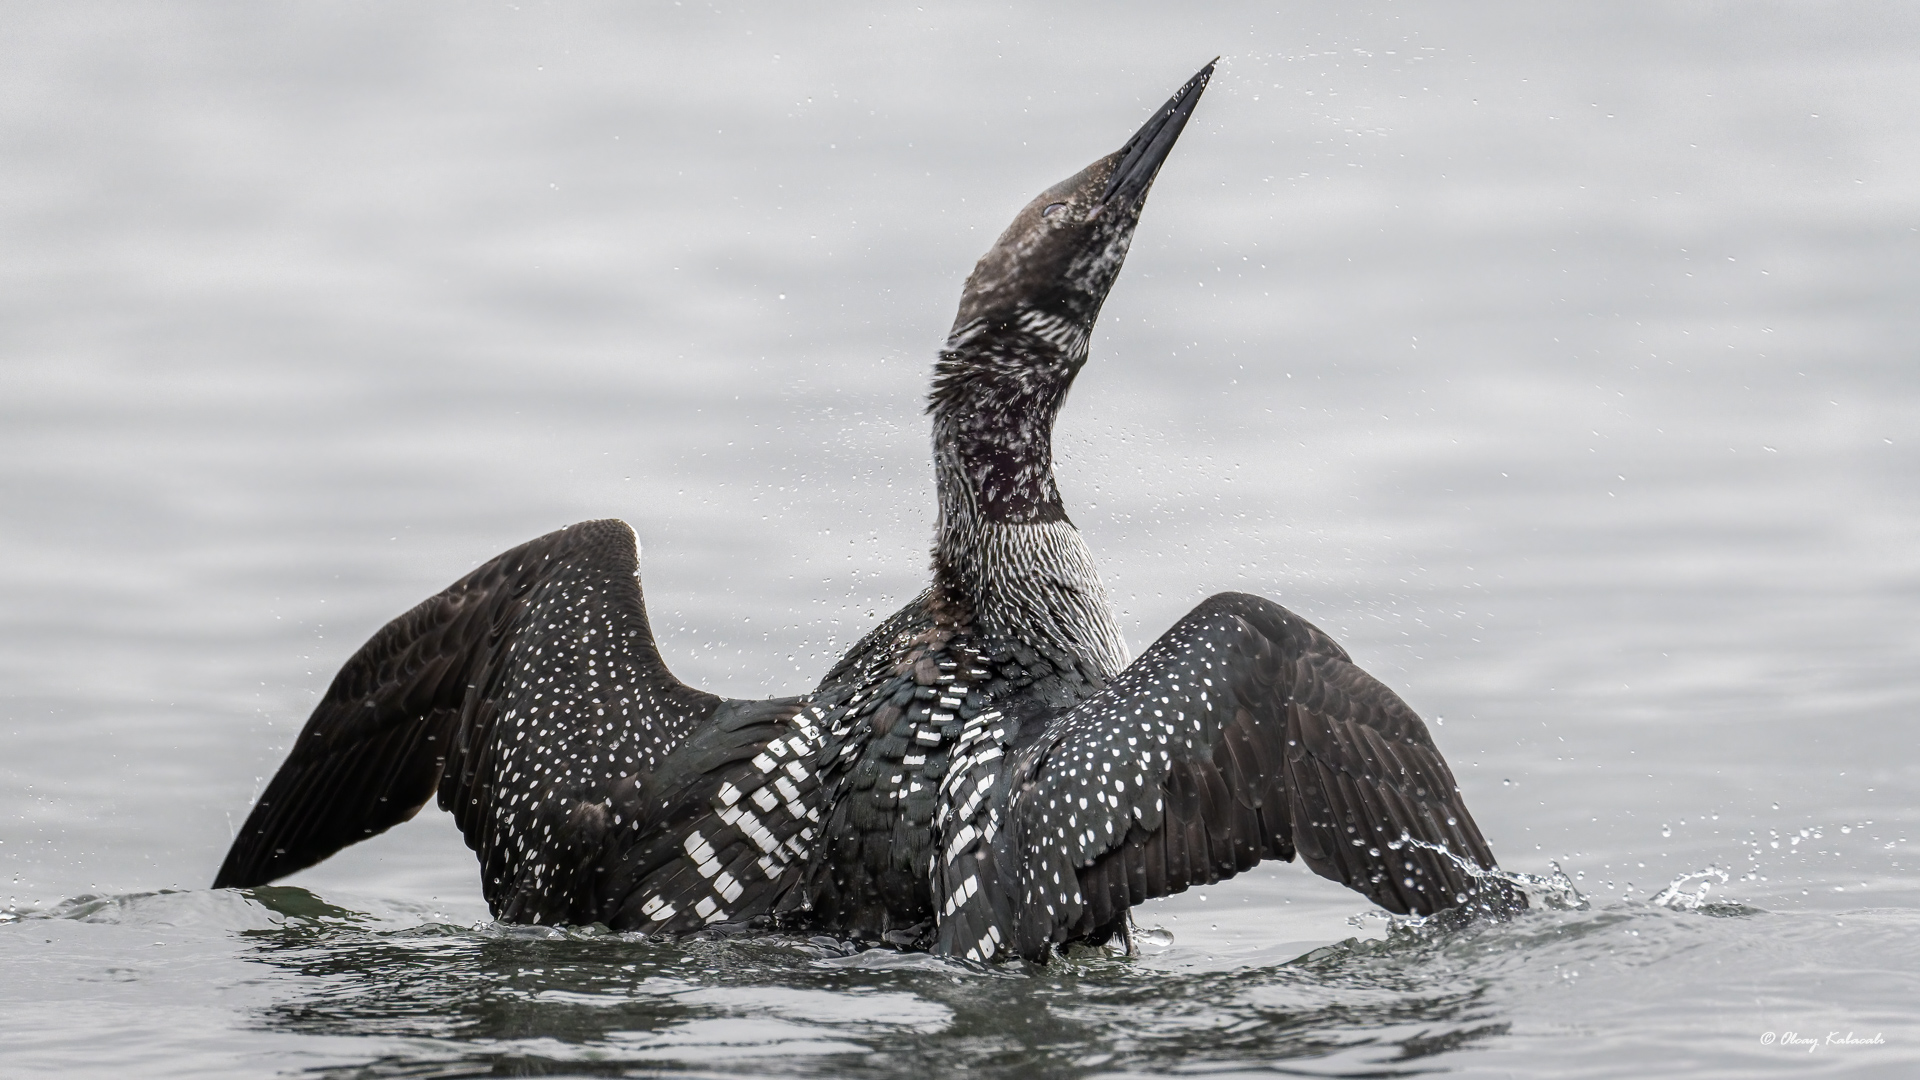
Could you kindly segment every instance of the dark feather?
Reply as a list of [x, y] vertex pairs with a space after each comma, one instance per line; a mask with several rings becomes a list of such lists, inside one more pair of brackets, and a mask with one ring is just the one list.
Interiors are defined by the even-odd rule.
[[[560, 530], [502, 554], [380, 629], [341, 669], [237, 835], [214, 887], [249, 887], [281, 878], [413, 816], [436, 791], [482, 860], [484, 890], [497, 912], [511, 906], [526, 917], [563, 915], [553, 903], [514, 896], [536, 884], [524, 876], [542, 866], [574, 866], [582, 853], [546, 849], [531, 836], [566, 820], [574, 805], [599, 803], [620, 777], [649, 771], [720, 705], [720, 699], [680, 685], [660, 660], [643, 607], [633, 532], [619, 521], [596, 521]], [[554, 805], [533, 811], [534, 791]], [[516, 771], [522, 782], [508, 782], [501, 770]], [[561, 838], [583, 839], [562, 827]], [[536, 739], [515, 738], [530, 728]]]
[[[1499, 884], [1483, 884], [1454, 860], [1401, 838], [1439, 846], [1485, 869], [1494, 863], [1423, 723], [1395, 694], [1360, 670], [1330, 638], [1277, 604], [1242, 594], [1221, 594], [1199, 606], [1095, 697], [1053, 719], [1038, 743], [1021, 751], [1034, 776], [1008, 806], [1030, 840], [1017, 852], [1028, 887], [1003, 882], [1006, 894], [1030, 907], [1015, 913], [1018, 952], [1036, 958], [1067, 940], [1103, 940], [1118, 932], [1128, 905], [1234, 875], [1264, 858], [1291, 859], [1297, 851], [1314, 871], [1341, 882], [1397, 913], [1432, 913], [1485, 890], [1501, 908], [1524, 905], [1523, 897]], [[1039, 827], [1044, 806], [1072, 805], [1077, 819], [1064, 850], [1051, 848]], [[1062, 902], [1048, 886], [1064, 860], [1078, 881], [1079, 900]], [[1050, 895], [1050, 912], [1029, 909]]]

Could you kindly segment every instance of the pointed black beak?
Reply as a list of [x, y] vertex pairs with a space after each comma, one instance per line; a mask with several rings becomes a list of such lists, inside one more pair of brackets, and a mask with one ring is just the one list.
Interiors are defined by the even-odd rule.
[[1187, 122], [1217, 63], [1218, 58], [1204, 67], [1171, 97], [1168, 102], [1120, 149], [1118, 162], [1104, 192], [1103, 201], [1110, 206], [1129, 207], [1143, 197]]

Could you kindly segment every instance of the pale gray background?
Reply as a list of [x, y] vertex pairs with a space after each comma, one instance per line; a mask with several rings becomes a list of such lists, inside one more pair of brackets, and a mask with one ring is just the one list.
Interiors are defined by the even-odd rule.
[[[665, 655], [687, 682], [741, 697], [805, 690], [856, 636], [920, 589], [933, 510], [920, 394], [970, 264], [1031, 194], [1113, 148], [1207, 58], [1221, 69], [1159, 183], [1059, 430], [1060, 479], [1139, 649], [1210, 591], [1260, 591], [1321, 624], [1429, 718], [1502, 862], [1536, 874], [1558, 861], [1608, 904], [1715, 863], [1734, 877], [1718, 891], [1774, 912], [1883, 911], [1907, 928], [1920, 896], [1911, 850], [1920, 575], [1920, 302], [1920, 19], [1909, 5], [1496, 5], [888, 7], [375, 4], [10, 5], [0, 35], [0, 859], [11, 905], [206, 884], [237, 822], [340, 661], [381, 623], [498, 551], [569, 521], [618, 515], [643, 537], [645, 587]], [[341, 904], [421, 904], [462, 923], [483, 917], [472, 859], [439, 812], [294, 880]], [[1153, 908], [1181, 941], [1216, 949], [1340, 937], [1363, 901], [1292, 867]], [[1675, 1028], [1757, 1049], [1765, 996], [1737, 990]], [[93, 1025], [37, 1019], [48, 1065], [73, 1064]], [[1914, 1014], [1913, 979], [1879, 985], [1853, 972], [1860, 998]], [[76, 958], [22, 992], [53, 1005], [94, 961]], [[1854, 1068], [1915, 1061], [1911, 1026], [1903, 1049], [1851, 1050]]]

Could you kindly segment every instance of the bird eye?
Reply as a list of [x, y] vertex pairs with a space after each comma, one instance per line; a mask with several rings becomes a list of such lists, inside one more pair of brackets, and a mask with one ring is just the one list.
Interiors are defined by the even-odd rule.
[[1055, 202], [1045, 207], [1041, 212], [1043, 217], [1050, 217], [1058, 211], [1063, 210], [1067, 205], [1063, 202]]

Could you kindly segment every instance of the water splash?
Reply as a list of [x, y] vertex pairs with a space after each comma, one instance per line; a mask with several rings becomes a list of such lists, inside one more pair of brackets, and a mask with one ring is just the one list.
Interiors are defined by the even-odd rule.
[[[1715, 882], [1725, 885], [1731, 879], [1728, 872], [1716, 866], [1710, 865], [1704, 870], [1682, 874], [1672, 879], [1667, 886], [1651, 897], [1649, 903], [1677, 911], [1698, 911], [1708, 900], [1708, 896]], [[1690, 891], [1686, 886], [1697, 881], [1699, 885]]]
[[[1549, 875], [1541, 876], [1506, 870], [1497, 867], [1483, 868], [1475, 860], [1456, 855], [1445, 844], [1435, 844], [1417, 839], [1403, 832], [1400, 840], [1388, 843], [1389, 849], [1398, 850], [1405, 845], [1433, 852], [1450, 862], [1475, 882], [1501, 882], [1525, 894], [1529, 905], [1552, 910], [1589, 910], [1590, 899], [1578, 890], [1574, 882], [1555, 861], [1548, 861], [1552, 871]], [[1455, 897], [1460, 904], [1494, 913], [1488, 901], [1473, 902], [1466, 893]], [[1482, 897], [1497, 897], [1504, 891], [1497, 888], [1477, 890]]]
[[1131, 934], [1136, 949], [1145, 954], [1151, 955], [1164, 952], [1172, 947], [1175, 939], [1173, 933], [1164, 927], [1155, 926], [1146, 928], [1136, 928]]

